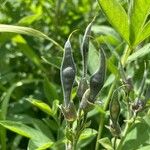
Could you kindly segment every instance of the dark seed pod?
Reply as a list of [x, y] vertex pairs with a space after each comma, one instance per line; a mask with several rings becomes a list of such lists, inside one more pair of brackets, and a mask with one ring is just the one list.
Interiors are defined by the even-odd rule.
[[74, 83], [76, 71], [76, 69], [74, 61], [72, 54], [72, 50], [71, 45], [69, 39], [69, 37], [67, 41], [65, 44], [64, 48], [65, 52], [63, 58], [60, 71], [61, 79], [62, 86], [63, 90], [64, 98], [65, 105], [66, 107], [69, 103], [71, 95], [72, 88]]
[[77, 95], [80, 101], [82, 99], [83, 95], [88, 88], [88, 84], [86, 78], [81, 78], [81, 79], [79, 83], [77, 91]]
[[112, 120], [113, 124], [117, 124], [120, 113], [120, 105], [118, 91], [115, 91], [113, 94], [112, 98], [111, 99], [109, 107], [110, 115], [110, 119]]
[[97, 95], [100, 91], [102, 88], [104, 84], [105, 77], [106, 71], [106, 60], [104, 52], [101, 48], [100, 51], [100, 66], [98, 70], [91, 76], [90, 81], [90, 101], [93, 102], [94, 102]]
[[81, 51], [83, 63], [83, 77], [86, 77], [87, 71], [87, 62], [88, 58], [89, 44], [89, 38], [91, 34], [91, 29], [93, 22], [95, 19], [96, 18], [94, 18], [91, 23], [87, 26], [84, 34], [83, 39], [81, 46]]
[[72, 121], [76, 120], [77, 116], [76, 110], [73, 102], [70, 101], [67, 107], [61, 106], [61, 110], [64, 116], [67, 121]]

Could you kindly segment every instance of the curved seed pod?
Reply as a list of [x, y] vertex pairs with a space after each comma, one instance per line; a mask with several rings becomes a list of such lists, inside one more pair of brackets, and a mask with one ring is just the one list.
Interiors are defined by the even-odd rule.
[[77, 95], [80, 101], [82, 99], [83, 95], [88, 88], [88, 84], [86, 78], [81, 78], [81, 79], [79, 83], [77, 91]]
[[109, 109], [110, 113], [110, 117], [113, 123], [113, 124], [117, 124], [118, 123], [118, 119], [120, 114], [120, 107], [119, 98], [118, 91], [115, 91], [113, 94], [113, 95], [110, 102]]
[[93, 23], [95, 19], [95, 17], [90, 24], [89, 22], [89, 25], [87, 26], [84, 34], [83, 39], [81, 46], [81, 51], [83, 63], [83, 77], [86, 77], [87, 71], [87, 62], [88, 58], [89, 44], [89, 39], [91, 32], [91, 28]]
[[69, 40], [70, 36], [65, 44], [64, 48], [65, 52], [63, 58], [60, 71], [61, 79], [62, 86], [63, 90], [64, 98], [65, 105], [66, 107], [69, 103], [72, 89], [72, 87], [74, 83], [76, 71], [76, 69], [74, 61], [72, 54], [72, 50], [71, 45]]
[[92, 104], [89, 100], [90, 96], [90, 89], [87, 89], [83, 95], [80, 105], [80, 107], [84, 112], [88, 112], [93, 109], [93, 102]]
[[100, 66], [98, 70], [91, 76], [90, 81], [90, 101], [93, 102], [94, 102], [97, 95], [100, 91], [102, 88], [104, 84], [105, 77], [106, 71], [106, 60], [104, 52], [101, 48], [100, 51]]

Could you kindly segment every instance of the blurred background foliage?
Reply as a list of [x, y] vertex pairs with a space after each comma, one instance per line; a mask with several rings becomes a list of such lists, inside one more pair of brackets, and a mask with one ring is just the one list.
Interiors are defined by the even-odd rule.
[[[61, 90], [59, 69], [63, 53], [63, 51], [52, 43], [44, 39], [24, 35], [20, 35], [12, 33], [0, 33], [0, 94], [1, 100], [6, 99], [10, 102], [6, 107], [8, 110], [5, 117], [10, 120], [20, 121], [34, 127], [39, 130], [41, 130], [51, 138], [57, 141], [63, 138], [63, 130], [65, 125], [62, 121], [62, 126], [58, 126], [55, 119], [46, 115], [40, 110], [29, 103], [25, 98], [32, 97], [41, 100], [52, 107], [57, 99], [61, 105], [63, 99]], [[81, 63], [80, 44], [85, 28], [95, 15], [97, 16], [92, 29], [93, 33], [91, 38], [88, 70], [89, 75], [96, 71], [98, 61], [98, 48], [101, 44], [105, 50], [107, 58], [107, 76], [104, 88], [99, 99], [103, 101], [106, 99], [110, 86], [113, 81], [115, 76], [119, 73], [117, 66], [118, 62], [117, 58], [111, 52], [115, 50], [121, 56], [126, 47], [125, 43], [118, 33], [113, 29], [106, 19], [95, 0], [0, 0], [0, 23], [3, 24], [16, 25], [30, 27], [38, 30], [44, 33], [54, 40], [58, 42], [62, 47], [67, 39], [69, 34], [76, 29], [80, 29], [72, 36], [71, 41], [78, 74], [77, 80], [79, 79], [81, 71]], [[135, 87], [137, 89], [142, 79], [144, 68], [144, 61], [148, 60], [150, 56], [146, 55], [141, 59], [136, 61], [127, 67], [127, 75], [130, 75], [133, 79]], [[20, 136], [9, 131], [7, 134], [7, 149], [16, 150], [26, 149], [27, 145], [27, 139]], [[92, 121], [91, 128], [98, 130], [99, 118], [99, 112], [103, 110], [99, 108], [90, 112], [88, 117]], [[90, 145], [87, 139], [87, 143], [85, 141], [80, 145], [87, 146], [85, 149], [93, 149], [95, 143], [94, 139]], [[126, 10], [128, 7], [128, 0], [118, 0]], [[111, 136], [108, 130], [104, 128], [104, 132], [103, 136]], [[76, 85], [73, 91], [73, 95], [75, 98], [75, 102], [79, 103], [75, 95]], [[57, 148], [60, 150], [62, 145], [58, 143]], [[149, 41], [148, 39], [139, 46], [143, 45]], [[58, 116], [60, 116], [58, 110]], [[93, 139], [89, 139], [90, 142]]]

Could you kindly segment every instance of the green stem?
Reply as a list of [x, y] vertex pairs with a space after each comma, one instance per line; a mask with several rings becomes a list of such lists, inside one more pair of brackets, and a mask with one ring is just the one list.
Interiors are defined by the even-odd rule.
[[[105, 118], [105, 114], [101, 114], [100, 117], [100, 121], [99, 126], [98, 133], [97, 137], [95, 150], [99, 150], [99, 144], [98, 140], [101, 139], [102, 135], [102, 133], [104, 125]], [[112, 84], [110, 89], [108, 95], [107, 99], [104, 105], [104, 110], [105, 112], [109, 104], [111, 97], [112, 94], [116, 83], [116, 82], [115, 80], [113, 84]]]
[[133, 123], [128, 122], [125, 127], [123, 135], [119, 144], [117, 148], [117, 150], [121, 150], [122, 148], [122, 146], [127, 134], [128, 134], [130, 128], [132, 124]]
[[128, 58], [130, 55], [132, 51], [132, 50], [129, 46], [125, 51], [123, 56], [122, 59], [122, 65], [125, 66]]
[[117, 137], [115, 137], [114, 142], [114, 146], [113, 144], [114, 150], [116, 150], [116, 145]]
[[[132, 126], [132, 124], [133, 126], [136, 118], [136, 116], [131, 116], [133, 117], [129, 118], [127, 123], [126, 123], [124, 131], [118, 146], [117, 149], [117, 150], [121, 150], [125, 139], [130, 130]], [[131, 120], [132, 120], [132, 121], [131, 122]]]
[[133, 123], [134, 123], [135, 117], [134, 119], [133, 116], [131, 119], [131, 116], [130, 108], [129, 101], [129, 95], [126, 96], [127, 106], [127, 110], [128, 108], [127, 113], [127, 120], [132, 120], [132, 119], [133, 118], [133, 120], [133, 122], [128, 122], [126, 123], [123, 135], [121, 138], [121, 140], [117, 148], [117, 150], [121, 150], [122, 146], [123, 143], [126, 137], [126, 135], [127, 135], [130, 128]]
[[79, 138], [75, 138], [73, 142], [73, 145], [72, 150], [76, 150], [78, 139]]
[[1, 150], [6, 150], [6, 131], [4, 127], [0, 126], [0, 136], [1, 146]]

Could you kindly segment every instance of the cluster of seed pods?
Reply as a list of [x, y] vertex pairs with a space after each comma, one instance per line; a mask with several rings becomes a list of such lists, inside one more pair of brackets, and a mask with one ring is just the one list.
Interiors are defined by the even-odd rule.
[[[81, 51], [83, 66], [83, 73], [78, 85], [77, 94], [78, 97], [80, 102], [79, 107], [79, 109], [84, 110], [82, 111], [87, 112], [92, 109], [92, 104], [96, 101], [96, 97], [102, 88], [104, 84], [105, 77], [106, 71], [106, 60], [104, 52], [100, 47], [99, 51], [100, 55], [99, 68], [90, 78], [88, 82], [87, 75], [87, 65], [88, 61], [89, 45], [89, 41], [91, 32], [91, 28], [95, 18], [94, 18], [90, 24], [87, 27], [84, 34], [81, 46]], [[69, 121], [71, 121], [75, 120], [77, 116], [76, 114], [76, 110], [73, 102], [71, 99], [71, 94], [76, 74], [76, 68], [75, 63], [73, 58], [72, 49], [70, 41], [70, 35], [64, 47], [64, 54], [61, 66], [60, 73], [62, 86], [64, 98], [64, 105], [60, 106], [65, 118]]]
[[[96, 100], [97, 96], [100, 92], [104, 84], [106, 73], [106, 59], [104, 51], [101, 47], [99, 50], [99, 66], [96, 72], [88, 79], [87, 74], [87, 70], [89, 47], [89, 42], [91, 34], [91, 28], [95, 18], [94, 18], [90, 24], [87, 27], [84, 34], [81, 46], [82, 64], [82, 75], [79, 82], [76, 94], [79, 100], [78, 112], [83, 110], [84, 114], [86, 114], [92, 109]], [[75, 80], [76, 74], [76, 67], [73, 56], [72, 51], [72, 47], [70, 41], [71, 34], [65, 44], [64, 49], [64, 54], [60, 70], [61, 83], [62, 85], [64, 99], [64, 103], [65, 104], [61, 105], [61, 110], [63, 114], [65, 119], [70, 122], [75, 121], [78, 117], [77, 111], [73, 101], [71, 98], [72, 90]], [[118, 122], [121, 108], [118, 90], [115, 90], [112, 96], [109, 104], [110, 120], [110, 124], [108, 128], [114, 137], [120, 137], [121, 133], [121, 129], [119, 124]], [[143, 109], [145, 104], [138, 98], [133, 105], [132, 104], [131, 110], [135, 115], [140, 111]], [[133, 86], [131, 83], [131, 79], [127, 79], [123, 82], [126, 86], [126, 90], [125, 91], [129, 93], [133, 88]], [[143, 84], [144, 86], [145, 79], [144, 77], [142, 85]]]

